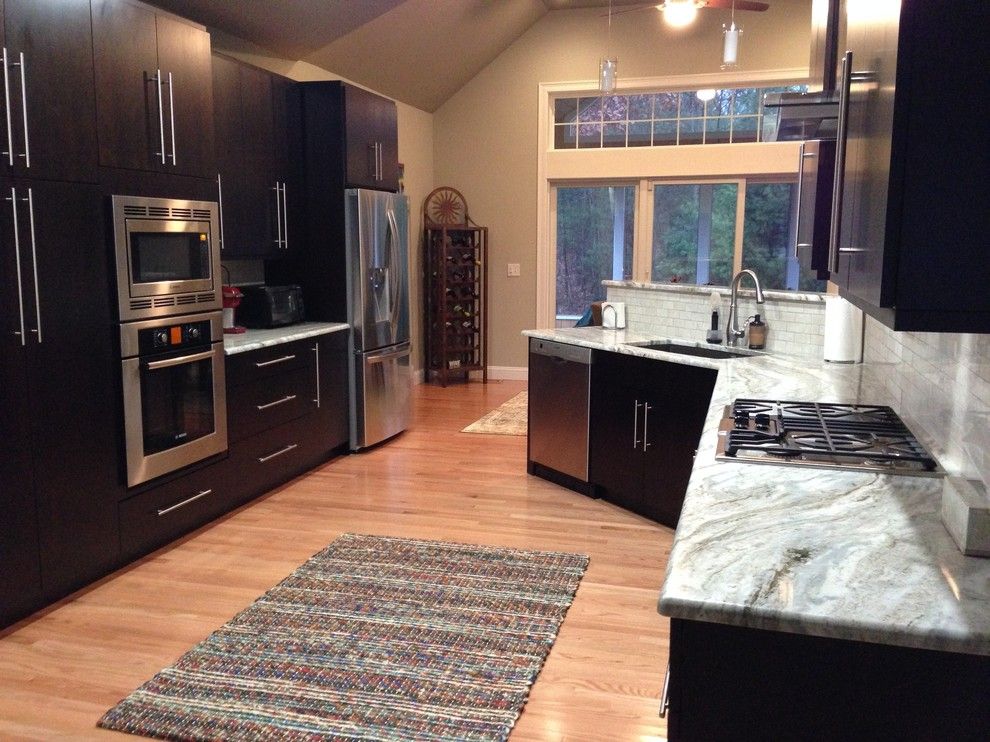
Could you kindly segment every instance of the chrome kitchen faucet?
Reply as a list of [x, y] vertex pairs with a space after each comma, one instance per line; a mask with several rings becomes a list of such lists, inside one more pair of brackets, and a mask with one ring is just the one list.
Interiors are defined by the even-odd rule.
[[736, 274], [731, 283], [731, 297], [729, 311], [726, 324], [726, 345], [736, 346], [739, 340], [745, 336], [745, 330], [739, 329], [738, 324], [738, 309], [737, 304], [739, 283], [744, 275], [749, 275], [755, 284], [756, 302], [761, 305], [764, 303], [764, 295], [757, 275], [751, 269], [743, 269]]

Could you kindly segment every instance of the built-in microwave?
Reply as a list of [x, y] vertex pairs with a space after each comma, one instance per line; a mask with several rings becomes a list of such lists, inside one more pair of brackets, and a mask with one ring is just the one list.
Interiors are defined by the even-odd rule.
[[193, 201], [116, 195], [112, 197], [112, 213], [117, 271], [120, 320], [127, 321], [222, 309], [218, 230], [218, 208], [216, 202]]

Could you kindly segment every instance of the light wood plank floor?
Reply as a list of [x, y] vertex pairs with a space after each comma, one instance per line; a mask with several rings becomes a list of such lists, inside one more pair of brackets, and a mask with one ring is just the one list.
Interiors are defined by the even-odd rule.
[[668, 651], [669, 623], [654, 610], [672, 540], [673, 531], [600, 501], [592, 500], [525, 474], [526, 437], [465, 434], [459, 430], [524, 388], [522, 381], [448, 386], [419, 385], [415, 392], [415, 419], [411, 430], [371, 452], [341, 457], [0, 634], [0, 739], [105, 739], [115, 734], [94, 728], [102, 712], [219, 626], [341, 533], [354, 532], [587, 553], [591, 563], [550, 655], [511, 737], [513, 742], [573, 740], [655, 742], [667, 733], [656, 712]]

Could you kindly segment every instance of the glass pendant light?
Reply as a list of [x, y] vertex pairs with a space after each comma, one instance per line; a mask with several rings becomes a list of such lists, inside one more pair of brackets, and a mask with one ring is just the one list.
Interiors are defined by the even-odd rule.
[[617, 57], [609, 55], [611, 35], [612, 2], [609, 0], [608, 13], [608, 29], [606, 49], [606, 56], [600, 60], [599, 71], [599, 90], [602, 95], [612, 95], [616, 89], [617, 83]]
[[723, 49], [723, 58], [721, 68], [726, 69], [732, 68], [737, 65], [739, 36], [743, 31], [735, 24], [734, 17], [734, 0], [732, 6], [732, 14], [730, 25], [723, 25], [724, 42]]

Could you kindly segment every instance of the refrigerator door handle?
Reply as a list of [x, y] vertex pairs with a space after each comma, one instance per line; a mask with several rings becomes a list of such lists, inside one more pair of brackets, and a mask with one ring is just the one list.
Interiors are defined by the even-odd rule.
[[369, 364], [374, 364], [381, 363], [410, 354], [410, 342], [405, 342], [398, 346], [378, 351], [369, 352], [364, 354], [366, 359]]
[[389, 233], [389, 270], [393, 277], [389, 287], [390, 293], [390, 308], [391, 312], [390, 321], [393, 339], [397, 335], [401, 309], [399, 300], [401, 288], [400, 281], [402, 274], [399, 264], [400, 260], [399, 243], [399, 230], [393, 209], [389, 207], [386, 212], [388, 224], [387, 232]]

